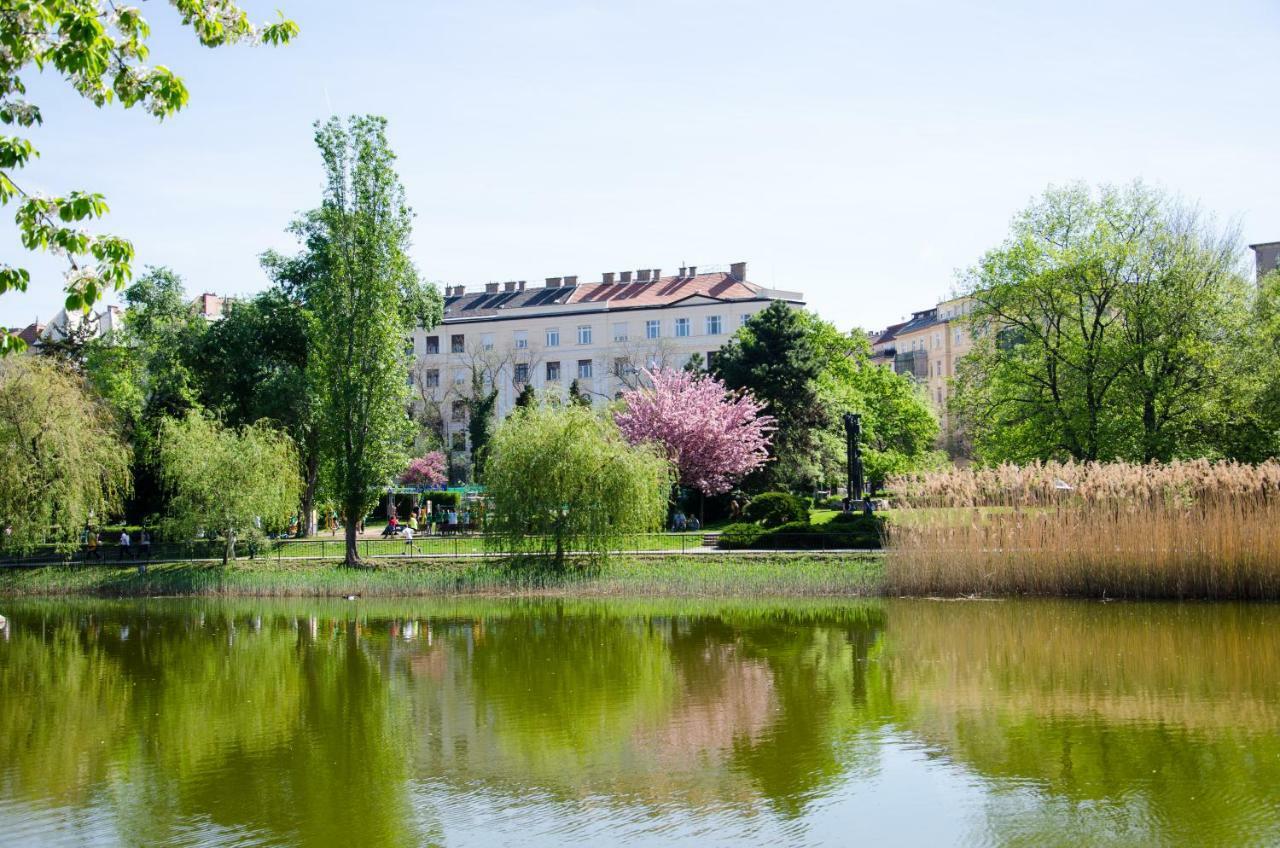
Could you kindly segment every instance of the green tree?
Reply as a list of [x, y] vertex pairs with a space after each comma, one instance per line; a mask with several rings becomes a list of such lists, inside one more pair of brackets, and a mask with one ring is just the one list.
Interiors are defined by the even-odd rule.
[[525, 383], [521, 389], [515, 401], [515, 407], [523, 409], [533, 407], [537, 405], [537, 397], [531, 383]]
[[816, 381], [818, 399], [827, 417], [819, 434], [824, 482], [828, 484], [844, 483], [846, 470], [845, 437], [842, 416], [846, 413], [859, 413], [862, 422], [864, 467], [867, 481], [875, 491], [891, 475], [935, 466], [944, 459], [936, 447], [940, 431], [939, 422], [920, 386], [906, 376], [873, 364], [867, 334], [857, 330], [846, 333], [812, 313], [804, 312], [802, 318], [821, 368]]
[[765, 413], [774, 416], [777, 424], [771, 450], [774, 460], [764, 468], [755, 487], [807, 489], [824, 478], [819, 432], [828, 424], [829, 416], [820, 402], [818, 383], [822, 362], [814, 349], [804, 314], [781, 301], [775, 301], [767, 308], [755, 314], [735, 334], [715, 357], [714, 371], [730, 388], [748, 390], [765, 405]]
[[486, 522], [486, 532], [498, 548], [509, 553], [551, 556], [556, 567], [564, 567], [566, 551], [583, 551], [600, 560], [627, 534], [661, 529], [673, 476], [670, 463], [649, 446], [630, 446], [612, 421], [577, 405], [534, 407], [507, 418], [495, 432], [487, 463], [486, 488], [494, 507]]
[[[119, 6], [109, 0], [8, 0], [0, 14], [0, 123], [27, 128], [44, 123], [41, 108], [25, 99], [27, 79], [34, 73], [49, 68], [59, 73], [76, 92], [99, 108], [115, 100], [126, 108], [138, 106], [160, 119], [179, 111], [188, 102], [188, 91], [180, 78], [163, 65], [148, 65], [150, 27], [136, 7]], [[0, 136], [0, 205], [17, 202], [16, 221], [24, 248], [59, 251], [70, 264], [65, 278], [67, 310], [87, 308], [109, 288], [121, 288], [130, 277], [134, 250], [131, 242], [116, 236], [86, 233], [78, 224], [102, 216], [109, 210], [102, 194], [78, 190], [52, 197], [29, 192], [17, 183], [14, 174], [38, 153], [28, 140], [19, 136]], [[214, 47], [249, 41], [275, 45], [285, 43], [299, 32], [295, 23], [284, 19], [259, 27], [251, 24], [245, 12], [229, 0], [171, 0], [185, 26], [190, 26], [203, 46]], [[26, 269], [0, 263], [0, 293], [12, 289], [25, 290], [31, 277]], [[0, 327], [0, 354], [23, 349], [24, 342]]]
[[308, 380], [309, 317], [303, 305], [277, 286], [248, 301], [230, 304], [223, 319], [211, 325], [194, 347], [192, 367], [202, 404], [230, 427], [243, 427], [265, 419], [287, 432], [297, 447], [302, 485], [300, 505], [304, 534], [315, 533], [314, 513], [320, 469], [319, 430], [316, 423], [315, 392]]
[[1124, 188], [1105, 187], [1095, 193], [1083, 186], [1049, 190], [1016, 218], [1007, 242], [986, 254], [965, 283], [975, 307], [970, 317], [976, 336], [975, 349], [959, 366], [953, 409], [969, 431], [979, 459], [1023, 461], [1047, 458], [1161, 460], [1182, 456], [1221, 453], [1216, 425], [1238, 401], [1230, 347], [1244, 326], [1249, 302], [1238, 269], [1233, 237], [1219, 234], [1188, 208], [1138, 183]]
[[434, 287], [422, 284], [407, 255], [412, 220], [385, 136], [386, 119], [354, 116], [345, 125], [336, 118], [316, 126], [316, 140], [324, 161], [328, 184], [317, 220], [324, 236], [324, 270], [309, 288], [307, 299], [313, 315], [312, 352], [308, 366], [317, 394], [317, 413], [333, 494], [346, 515], [346, 563], [358, 563], [355, 525], [376, 502], [379, 490], [407, 461], [406, 445], [415, 429], [406, 413], [409, 397], [405, 378], [409, 365], [403, 342], [415, 324], [434, 327], [443, 315], [440, 297]]
[[165, 532], [174, 540], [190, 540], [199, 530], [219, 532], [226, 540], [223, 563], [235, 558], [236, 537], [256, 535], [259, 522], [268, 527], [281, 526], [298, 504], [299, 485], [297, 456], [289, 436], [263, 423], [237, 429], [225, 427], [197, 411], [180, 418], [166, 419], [160, 429], [157, 454], [166, 495]]
[[0, 450], [4, 471], [0, 476], [0, 511], [6, 530], [0, 537], [0, 549], [27, 550], [49, 540], [64, 550], [74, 549], [82, 527], [103, 521], [119, 511], [130, 484], [128, 453], [109, 410], [89, 391], [82, 378], [50, 360], [31, 357], [16, 357], [0, 361]]
[[705, 359], [702, 353], [698, 352], [693, 352], [683, 366], [684, 371], [697, 375], [703, 374], [707, 372]]
[[588, 408], [591, 406], [591, 399], [582, 389], [578, 379], [576, 377], [570, 384], [568, 391], [568, 398], [571, 405]]

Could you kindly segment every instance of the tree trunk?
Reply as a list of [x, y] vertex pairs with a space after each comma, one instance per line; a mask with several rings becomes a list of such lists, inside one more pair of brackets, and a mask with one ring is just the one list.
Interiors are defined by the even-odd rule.
[[228, 528], [226, 534], [227, 543], [224, 550], [223, 565], [226, 566], [228, 562], [235, 559], [235, 532], [233, 528]]
[[344, 525], [345, 547], [344, 565], [349, 566], [357, 566], [361, 564], [357, 546], [357, 528], [358, 522], [357, 509], [348, 504], [346, 520]]
[[304, 472], [304, 486], [300, 501], [300, 505], [302, 518], [300, 535], [306, 537], [313, 536], [318, 532], [315, 505], [315, 497], [318, 480], [318, 457], [314, 455], [309, 457]]

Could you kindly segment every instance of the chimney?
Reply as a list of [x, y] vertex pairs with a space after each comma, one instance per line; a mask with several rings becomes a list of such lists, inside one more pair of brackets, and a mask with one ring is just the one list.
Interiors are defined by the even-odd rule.
[[661, 269], [656, 268], [651, 270], [652, 279], [655, 283], [661, 279]]
[[684, 265], [679, 268], [678, 278], [684, 278], [686, 275], [687, 269]]
[[545, 283], [546, 287], [551, 288], [556, 288], [560, 287], [561, 281], [561, 277], [545, 277]]
[[516, 289], [516, 281], [506, 281], [503, 286], [505, 292], [514, 292]]
[[491, 282], [485, 284], [485, 292], [490, 294], [497, 293], [499, 286], [498, 282]]
[[730, 265], [730, 276], [737, 281], [745, 281], [746, 277], [746, 262], [737, 262]]
[[602, 275], [602, 280], [605, 285], [612, 285], [614, 282], [614, 276], [615, 276], [613, 272], [604, 272]]
[[620, 274], [620, 283], [631, 283], [632, 272], [630, 271], [621, 271]]
[[641, 269], [636, 272], [638, 282], [648, 282], [650, 275], [650, 271], [647, 269]]
[[577, 284], [577, 275], [571, 276], [565, 276], [563, 279], [563, 285], [567, 287], [575, 287]]
[[697, 275], [697, 270], [696, 266], [688, 266], [688, 276], [693, 277]]
[[523, 292], [526, 288], [526, 280], [520, 280], [517, 284], [517, 290]]

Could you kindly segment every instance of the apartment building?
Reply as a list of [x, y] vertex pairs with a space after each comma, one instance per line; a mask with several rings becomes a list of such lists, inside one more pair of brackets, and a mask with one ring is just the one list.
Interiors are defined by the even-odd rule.
[[1280, 271], [1280, 241], [1251, 244], [1249, 248], [1254, 252], [1255, 260], [1256, 278], [1258, 282], [1273, 271]]
[[956, 363], [973, 348], [972, 337], [963, 319], [971, 310], [971, 302], [964, 297], [941, 302], [932, 308], [913, 313], [909, 320], [891, 326], [872, 336], [873, 361], [899, 373], [908, 374], [921, 384], [941, 418], [944, 434], [948, 431], [947, 408], [951, 378], [955, 376]]
[[466, 403], [477, 380], [484, 390], [497, 388], [497, 416], [507, 415], [525, 384], [540, 392], [566, 392], [573, 380], [595, 402], [604, 402], [640, 382], [642, 368], [683, 367], [695, 353], [710, 363], [718, 350], [749, 317], [778, 299], [802, 307], [802, 293], [772, 289], [747, 281], [747, 263], [738, 262], [721, 271], [682, 266], [676, 274], [664, 276], [659, 268], [603, 273], [599, 281], [580, 283], [577, 276], [549, 277], [538, 287], [522, 281], [486, 284], [482, 291], [469, 291], [463, 286], [445, 287], [444, 316], [440, 326], [416, 329], [408, 342], [413, 363], [407, 378], [418, 404], [437, 404], [453, 448], [465, 448]]

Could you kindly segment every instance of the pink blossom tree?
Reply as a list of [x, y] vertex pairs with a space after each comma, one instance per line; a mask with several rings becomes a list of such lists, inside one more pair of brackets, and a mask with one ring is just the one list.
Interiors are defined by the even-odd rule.
[[440, 451], [432, 451], [423, 456], [412, 460], [400, 477], [401, 481], [407, 485], [420, 485], [435, 486], [447, 482], [446, 461], [444, 454]]
[[763, 406], [749, 393], [732, 392], [719, 380], [709, 375], [663, 369], [643, 372], [648, 385], [622, 393], [626, 408], [614, 414], [623, 435], [633, 444], [652, 443], [659, 445], [676, 465], [680, 483], [708, 495], [728, 492], [737, 481], [766, 462], [775, 419], [761, 413]]

